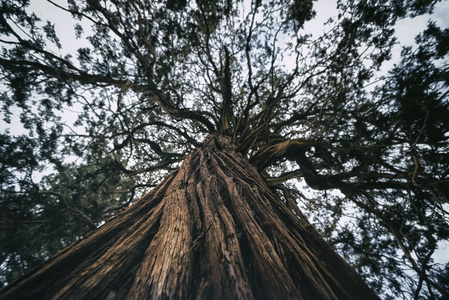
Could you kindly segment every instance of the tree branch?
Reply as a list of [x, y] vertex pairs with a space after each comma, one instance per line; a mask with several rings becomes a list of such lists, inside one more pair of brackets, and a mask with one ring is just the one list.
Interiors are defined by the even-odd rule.
[[95, 224], [85, 213], [78, 209], [71, 206], [63, 195], [59, 193], [51, 191], [40, 191], [37, 193], [44, 195], [50, 195], [58, 197], [62, 202], [66, 208], [67, 208], [71, 211], [79, 215], [82, 220], [92, 229], [98, 228]]

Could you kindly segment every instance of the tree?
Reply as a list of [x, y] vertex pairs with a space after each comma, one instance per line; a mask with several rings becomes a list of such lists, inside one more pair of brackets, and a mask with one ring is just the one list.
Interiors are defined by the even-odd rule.
[[[436, 1], [339, 1], [339, 17], [328, 22], [328, 30], [314, 39], [302, 29], [315, 15], [312, 1], [164, 1], [112, 0], [68, 1], [66, 6], [48, 0], [60, 12], [73, 16], [75, 35], [83, 45], [72, 54], [63, 47], [57, 25], [41, 19], [29, 9], [29, 1], [2, 1], [0, 22], [3, 114], [5, 122], [12, 122], [17, 110], [27, 136], [2, 133], [1, 201], [2, 211], [2, 275], [10, 284], [0, 292], [0, 298], [16, 297], [137, 298], [144, 295], [163, 298], [359, 298], [376, 297], [356, 274], [354, 268], [376, 292], [389, 296], [447, 298], [449, 266], [439, 265], [431, 259], [440, 242], [449, 239], [447, 212], [448, 192], [448, 70], [447, 61], [449, 32], [430, 21], [426, 30], [417, 37], [417, 48], [403, 48], [402, 59], [373, 89], [366, 88], [378, 80], [376, 73], [389, 57], [395, 43], [393, 26], [399, 19], [431, 12]], [[76, 239], [75, 243], [17, 281], [10, 281]], [[38, 181], [33, 175], [46, 169], [53, 172]], [[304, 196], [305, 184], [318, 192], [313, 196]], [[71, 125], [65, 118], [68, 109], [77, 119]], [[134, 197], [152, 188], [150, 192], [132, 205]], [[112, 216], [110, 220], [84, 237], [80, 237]], [[336, 254], [335, 249], [346, 258], [354, 270]], [[320, 221], [314, 228], [305, 217]], [[343, 219], [349, 214], [355, 218], [354, 223]]]
[[117, 298], [146, 299], [174, 298], [223, 299], [296, 299], [377, 298], [356, 274], [321, 238], [306, 220], [295, 215], [270, 189], [255, 167], [250, 164], [231, 147], [230, 140], [218, 135], [209, 137], [204, 144], [189, 156], [178, 170], [170, 175], [158, 186], [132, 206], [79, 242], [67, 248], [30, 274], [24, 280], [8, 285], [2, 297], [24, 299], [54, 297], [66, 299], [90, 298], [95, 299]]

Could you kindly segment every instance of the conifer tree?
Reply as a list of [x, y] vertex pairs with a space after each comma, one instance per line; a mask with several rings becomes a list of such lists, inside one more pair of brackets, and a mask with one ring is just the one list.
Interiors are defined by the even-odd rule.
[[[447, 204], [449, 195], [449, 130], [448, 71], [449, 31], [432, 22], [416, 38], [417, 47], [403, 47], [400, 61], [380, 79], [377, 71], [390, 59], [395, 42], [394, 25], [401, 19], [431, 13], [436, 1], [377, 0], [371, 1], [338, 1], [338, 16], [328, 21], [321, 35], [309, 35], [304, 26], [316, 16], [312, 0], [197, 1], [90, 0], [47, 3], [67, 19], [67, 25], [45, 20], [27, 0], [1, 0], [0, 53], [2, 117], [11, 129], [1, 132], [0, 149], [0, 252], [0, 279], [7, 284], [0, 292], [0, 299], [154, 299], [377, 299], [376, 293], [384, 297], [442, 298], [449, 297], [449, 264], [441, 265], [432, 260], [439, 244], [449, 239]], [[76, 49], [59, 32], [73, 26]], [[21, 125], [25, 134], [16, 134], [14, 126]]]

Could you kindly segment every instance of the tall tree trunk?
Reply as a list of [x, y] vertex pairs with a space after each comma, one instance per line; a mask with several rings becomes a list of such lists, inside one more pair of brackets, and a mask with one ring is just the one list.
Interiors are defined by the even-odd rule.
[[22, 278], [12, 283], [0, 292], [0, 299], [167, 299], [378, 299], [349, 265], [325, 243], [311, 225], [291, 212], [276, 194], [272, 192], [266, 182], [253, 166], [234, 149], [227, 138], [213, 134], [205, 140], [204, 144], [188, 157], [180, 168], [132, 206], [80, 241], [67, 248]]

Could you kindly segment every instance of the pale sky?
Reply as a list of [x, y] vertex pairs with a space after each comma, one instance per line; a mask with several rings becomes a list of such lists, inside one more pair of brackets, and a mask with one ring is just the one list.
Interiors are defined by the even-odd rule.
[[[57, 36], [61, 38], [61, 44], [63, 45], [62, 54], [66, 54], [82, 46], [85, 42], [75, 39], [74, 30], [73, 28], [76, 22], [69, 13], [64, 12], [56, 8], [44, 0], [31, 0], [31, 9], [44, 19], [48, 18], [55, 24]], [[415, 36], [425, 28], [430, 16], [421, 16], [413, 19], [406, 19], [399, 22], [396, 27], [396, 35], [402, 45], [413, 45]], [[332, 0], [320, 0], [314, 3], [314, 8], [317, 12], [316, 18], [310, 22], [306, 22], [306, 31], [318, 33], [324, 29], [322, 25], [328, 18], [336, 15], [336, 1]], [[436, 21], [442, 28], [449, 28], [449, 1], [445, 0], [436, 5], [432, 19]], [[449, 243], [443, 244], [440, 243], [440, 248], [434, 256], [437, 261], [444, 263], [449, 261]], [[385, 71], [391, 68], [394, 62], [398, 60], [400, 55], [401, 47], [397, 46], [393, 52], [393, 58], [390, 62], [386, 63], [383, 69]], [[63, 6], [66, 6], [66, 1], [60, 0], [53, 0], [57, 3], [59, 3]], [[0, 120], [0, 131], [4, 131], [5, 124]], [[14, 125], [12, 129], [12, 133], [18, 133], [13, 129], [21, 128]], [[89, 28], [85, 28], [85, 32], [89, 30]]]

